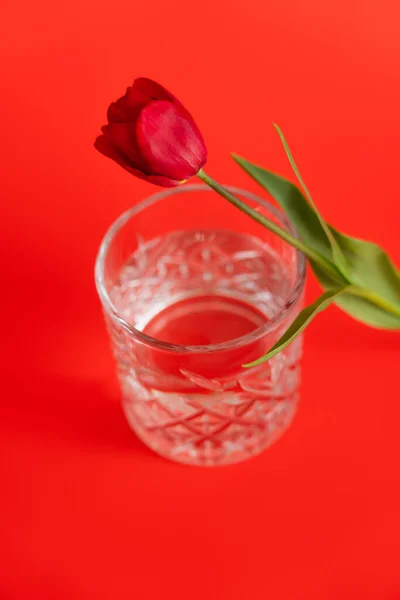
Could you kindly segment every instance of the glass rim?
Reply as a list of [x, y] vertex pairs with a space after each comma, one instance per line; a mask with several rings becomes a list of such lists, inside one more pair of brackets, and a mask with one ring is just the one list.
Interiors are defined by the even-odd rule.
[[[297, 271], [295, 280], [291, 288], [288, 299], [283, 307], [269, 320], [263, 325], [246, 334], [228, 341], [214, 344], [186, 346], [163, 341], [149, 335], [137, 329], [131, 325], [119, 314], [108, 293], [104, 278], [104, 267], [109, 249], [115, 237], [124, 225], [132, 218], [155, 203], [174, 194], [202, 191], [217, 193], [204, 184], [188, 184], [162, 191], [151, 195], [121, 214], [110, 226], [102, 239], [95, 263], [95, 282], [97, 291], [104, 309], [116, 324], [135, 338], [147, 345], [171, 352], [188, 353], [208, 353], [233, 349], [255, 341], [276, 329], [284, 319], [288, 317], [294, 310], [303, 292], [306, 276], [306, 259], [303, 253], [295, 249], [297, 260]], [[297, 231], [291, 224], [282, 210], [268, 201], [248, 191], [231, 186], [224, 186], [229, 191], [261, 205], [277, 218], [290, 233], [298, 238]], [[282, 240], [284, 244], [288, 243]]]

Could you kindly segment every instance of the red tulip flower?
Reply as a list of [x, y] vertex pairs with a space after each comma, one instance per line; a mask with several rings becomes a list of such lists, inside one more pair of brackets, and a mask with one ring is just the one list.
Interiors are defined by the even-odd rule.
[[109, 106], [107, 117], [109, 123], [102, 128], [102, 134], [95, 140], [95, 146], [101, 153], [115, 161], [129, 172], [154, 184], [165, 187], [173, 187], [197, 174], [206, 162], [207, 151], [202, 135], [190, 114], [174, 96], [160, 85], [150, 79], [140, 78], [134, 81], [133, 86], [128, 88], [124, 96]]

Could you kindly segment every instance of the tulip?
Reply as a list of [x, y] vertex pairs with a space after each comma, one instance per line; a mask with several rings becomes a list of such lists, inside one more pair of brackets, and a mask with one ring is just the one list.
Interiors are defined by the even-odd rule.
[[102, 127], [102, 134], [95, 140], [95, 147], [103, 154], [112, 159], [133, 175], [157, 185], [165, 187], [172, 187], [180, 184], [197, 174], [206, 162], [207, 150], [202, 136], [191, 115], [174, 96], [159, 84], [147, 78], [139, 78], [134, 81], [133, 86], [129, 87], [125, 95], [109, 106], [107, 116], [108, 124]]

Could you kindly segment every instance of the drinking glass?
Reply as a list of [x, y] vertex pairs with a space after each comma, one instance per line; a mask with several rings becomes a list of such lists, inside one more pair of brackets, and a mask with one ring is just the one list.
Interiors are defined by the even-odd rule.
[[[305, 259], [302, 254], [237, 209], [205, 185], [185, 185], [152, 195], [126, 212], [114, 222], [104, 237], [96, 262], [95, 277], [116, 362], [124, 412], [132, 429], [145, 444], [163, 457], [186, 464], [213, 466], [242, 461], [262, 451], [278, 438], [292, 422], [299, 398], [301, 337], [269, 361], [250, 368], [242, 366], [259, 358], [269, 350], [301, 310], [305, 276]], [[296, 235], [283, 214], [269, 202], [246, 191], [229, 187], [232, 192], [271, 220]]]

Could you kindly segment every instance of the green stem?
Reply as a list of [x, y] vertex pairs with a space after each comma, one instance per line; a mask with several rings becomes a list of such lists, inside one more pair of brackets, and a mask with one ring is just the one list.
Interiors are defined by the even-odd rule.
[[196, 175], [211, 188], [227, 200], [233, 205], [257, 222], [272, 232], [315, 262], [329, 275], [339, 281], [343, 283], [343, 278], [336, 267], [323, 256], [311, 248], [307, 246], [299, 239], [295, 237], [285, 230], [246, 204], [209, 176], [201, 169]]

